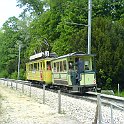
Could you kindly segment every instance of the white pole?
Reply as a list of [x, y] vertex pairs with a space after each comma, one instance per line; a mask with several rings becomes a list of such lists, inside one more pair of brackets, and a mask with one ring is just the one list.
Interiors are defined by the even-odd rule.
[[18, 63], [18, 81], [20, 78], [20, 57], [21, 45], [19, 43], [19, 50]]
[[119, 84], [118, 82], [118, 97], [120, 94], [119, 88], [120, 90], [119, 85]]
[[92, 9], [92, 0], [88, 0], [88, 54], [91, 54], [91, 23]]

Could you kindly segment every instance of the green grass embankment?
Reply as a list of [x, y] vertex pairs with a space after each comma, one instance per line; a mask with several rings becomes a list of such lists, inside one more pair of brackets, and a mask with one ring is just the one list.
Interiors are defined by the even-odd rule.
[[124, 90], [118, 94], [117, 90], [115, 93], [115, 97], [116, 96], [124, 97]]

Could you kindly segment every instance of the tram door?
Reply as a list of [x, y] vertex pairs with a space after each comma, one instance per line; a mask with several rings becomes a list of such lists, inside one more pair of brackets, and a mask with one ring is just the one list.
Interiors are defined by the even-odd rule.
[[74, 62], [73, 61], [69, 61], [69, 70], [70, 80], [72, 84], [72, 85], [76, 85], [76, 76], [77, 76], [76, 72], [74, 68]]

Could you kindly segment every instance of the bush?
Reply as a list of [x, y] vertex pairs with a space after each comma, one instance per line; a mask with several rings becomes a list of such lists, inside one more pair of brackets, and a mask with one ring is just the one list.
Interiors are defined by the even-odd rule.
[[6, 70], [2, 70], [0, 73], [0, 78], [7, 78], [9, 74], [8, 73]]
[[20, 79], [25, 80], [26, 78], [25, 74], [25, 70], [24, 69], [20, 69]]
[[17, 71], [16, 71], [12, 73], [10, 77], [12, 79], [17, 79], [17, 75], [18, 75]]
[[[20, 69], [19, 75], [19, 79], [24, 80], [25, 78], [25, 70], [24, 69]], [[12, 79], [17, 79], [18, 77], [18, 72], [16, 71], [12, 73], [10, 77]]]

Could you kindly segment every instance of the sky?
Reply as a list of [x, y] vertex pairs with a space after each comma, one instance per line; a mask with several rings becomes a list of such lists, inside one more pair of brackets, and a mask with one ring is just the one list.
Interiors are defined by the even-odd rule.
[[16, 7], [17, 3], [16, 0], [0, 0], [0, 28], [7, 19], [8, 21], [8, 18], [14, 16], [18, 17], [19, 15], [22, 11], [23, 10], [18, 7]]

